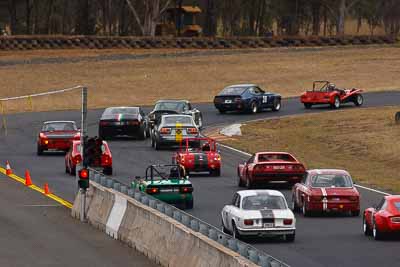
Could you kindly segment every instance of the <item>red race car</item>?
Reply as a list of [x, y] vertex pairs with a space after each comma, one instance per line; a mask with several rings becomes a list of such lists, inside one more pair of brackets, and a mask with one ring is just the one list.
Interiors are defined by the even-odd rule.
[[74, 121], [45, 121], [43, 125], [37, 139], [37, 155], [42, 155], [45, 150], [60, 151], [68, 151], [70, 147], [72, 140], [80, 140], [80, 132], [76, 125]]
[[382, 239], [390, 234], [400, 234], [400, 195], [392, 195], [388, 196], [384, 196], [380, 202], [376, 207], [372, 207], [368, 208], [364, 211], [363, 218], [363, 230], [366, 236], [372, 234], [375, 240]]
[[301, 210], [304, 216], [308, 216], [313, 212], [346, 212], [351, 213], [352, 216], [359, 216], [360, 210], [360, 197], [359, 193], [353, 184], [352, 179], [349, 173], [343, 170], [337, 170], [329, 169], [317, 170], [308, 170], [302, 181], [294, 186], [292, 190], [292, 205], [294, 210]]
[[[216, 144], [215, 140], [208, 138], [185, 138], [181, 143], [179, 151], [174, 154], [173, 159], [178, 164], [182, 165], [185, 169], [186, 173], [193, 172], [209, 172], [213, 176], [221, 176], [221, 157], [219, 153], [216, 148]], [[195, 144], [196, 148], [191, 147], [190, 144]]]
[[333, 108], [338, 109], [341, 105], [343, 103], [353, 102], [356, 106], [361, 106], [363, 103], [363, 98], [362, 94], [363, 90], [354, 88], [352, 89], [341, 89], [336, 87], [335, 84], [331, 83], [328, 81], [313, 81], [313, 88], [311, 91], [307, 91], [302, 94], [300, 98], [306, 109], [310, 109], [313, 105], [328, 104]]
[[300, 181], [305, 173], [305, 166], [292, 155], [284, 152], [257, 152], [250, 159], [242, 164], [239, 164], [237, 171], [238, 175], [238, 185], [241, 187], [245, 186], [250, 189], [257, 184], [263, 184], [276, 181], [284, 181], [293, 184]]
[[[89, 147], [88, 158], [90, 160], [88, 163], [89, 166], [96, 169], [102, 169], [104, 174], [108, 175], [112, 175], [112, 155], [107, 142], [100, 139], [96, 139], [98, 140], [94, 140], [94, 144], [91, 150]], [[65, 156], [65, 169], [66, 173], [70, 173], [72, 175], [76, 175], [76, 167], [82, 160], [81, 152], [80, 141], [73, 141], [70, 149]], [[88, 140], [88, 145], [90, 142]], [[87, 146], [90, 147], [90, 145]]]

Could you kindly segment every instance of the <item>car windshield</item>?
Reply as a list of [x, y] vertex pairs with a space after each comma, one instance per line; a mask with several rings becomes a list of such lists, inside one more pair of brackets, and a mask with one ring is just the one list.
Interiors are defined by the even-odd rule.
[[[80, 144], [76, 144], [76, 151], [81, 151], [81, 145]], [[104, 144], [101, 146], [102, 153], [104, 153], [106, 150], [106, 148]]]
[[75, 123], [71, 122], [56, 122], [52, 123], [47, 123], [42, 127], [42, 131], [50, 132], [53, 131], [76, 131], [77, 129]]
[[274, 154], [268, 153], [270, 154], [259, 154], [258, 157], [258, 161], [260, 162], [277, 161], [295, 161], [295, 160], [291, 155], [287, 154]]
[[148, 168], [146, 171], [146, 175], [147, 179], [151, 179], [151, 176], [155, 182], [156, 181], [168, 179], [178, 179], [182, 178], [180, 175], [178, 166], [153, 166], [152, 168]]
[[164, 101], [166, 102], [160, 102], [156, 103], [154, 110], [156, 111], [161, 110], [170, 110], [178, 112], [183, 112], [185, 105], [185, 103], [183, 102], [172, 101], [170, 102]]
[[247, 87], [227, 87], [223, 89], [220, 93], [220, 95], [240, 95], [244, 93], [247, 89]]
[[108, 115], [125, 114], [138, 114], [139, 112], [139, 108], [137, 107], [125, 107], [121, 108], [108, 108], [104, 111], [104, 115]]
[[400, 212], [400, 201], [396, 201], [393, 203], [395, 208]]
[[352, 187], [352, 180], [350, 176], [343, 174], [318, 174], [314, 176], [313, 176], [311, 180], [311, 186], [320, 188], [325, 187]]
[[272, 196], [268, 194], [257, 194], [259, 195], [245, 197], [243, 200], [242, 209], [247, 210], [254, 210], [273, 209], [287, 209], [287, 207], [284, 198], [281, 196]]
[[164, 123], [167, 124], [174, 124], [178, 123], [188, 125], [188, 124], [192, 125], [192, 118], [187, 116], [164, 116], [163, 119]]

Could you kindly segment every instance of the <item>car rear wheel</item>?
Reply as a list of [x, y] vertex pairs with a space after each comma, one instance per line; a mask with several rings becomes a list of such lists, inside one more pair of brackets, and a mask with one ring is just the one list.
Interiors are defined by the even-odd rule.
[[226, 234], [231, 234], [229, 230], [225, 227], [223, 220], [222, 221], [222, 232]]
[[203, 119], [201, 114], [200, 113], [198, 120], [198, 124], [197, 124], [199, 129], [201, 129], [203, 126]]
[[375, 240], [381, 240], [383, 238], [382, 234], [377, 227], [375, 220], [374, 219], [372, 233]]
[[106, 175], [112, 175], [113, 170], [112, 167], [107, 167], [103, 169], [103, 173]]
[[253, 101], [250, 106], [250, 112], [254, 114], [258, 112], [258, 107], [256, 102], [254, 101]]
[[306, 201], [303, 201], [302, 212], [303, 216], [307, 217], [310, 216], [310, 212], [307, 207]]
[[299, 207], [297, 205], [296, 200], [294, 195], [292, 195], [292, 197], [291, 201], [292, 205], [291, 206], [293, 207], [291, 207], [294, 212], [298, 211], [299, 209]]
[[185, 205], [185, 209], [193, 209], [194, 203], [193, 199], [192, 199], [188, 201], [186, 201]]
[[218, 109], [219, 113], [223, 114], [226, 113], [226, 110], [222, 109]]
[[355, 210], [357, 211], [351, 211], [351, 216], [358, 217], [360, 214], [360, 210]]
[[138, 138], [141, 140], [144, 140], [146, 137], [146, 129], [144, 126], [143, 129], [141, 127]]
[[247, 177], [246, 180], [246, 188], [248, 189], [252, 189], [253, 187], [253, 185], [250, 179]]
[[366, 236], [372, 235], [371, 234], [371, 230], [366, 221], [366, 219], [364, 215], [363, 218], [363, 231]]
[[41, 146], [38, 145], [37, 148], [37, 154], [38, 156], [43, 155], [43, 148], [42, 150]]
[[285, 237], [285, 241], [288, 242], [294, 242], [295, 238], [295, 232], [292, 234], [286, 234]]
[[65, 173], [69, 173], [69, 169], [67, 165], [65, 165]]
[[334, 101], [331, 105], [331, 107], [335, 109], [339, 109], [340, 107], [340, 100], [338, 96], [335, 96]]
[[274, 104], [272, 108], [272, 111], [279, 111], [281, 108], [281, 100], [279, 99], [275, 101], [274, 100]]
[[73, 176], [77, 175], [76, 174], [76, 167], [70, 167], [70, 174]]
[[304, 107], [307, 109], [311, 109], [312, 108], [312, 104], [308, 103], [304, 103]]
[[245, 185], [242, 180], [240, 176], [239, 171], [238, 172], [237, 176], [238, 178], [238, 186], [240, 187], [244, 187]]
[[211, 170], [210, 173], [212, 176], [216, 176], [217, 177], [221, 176], [221, 171], [218, 167], [218, 169]]
[[357, 106], [361, 106], [363, 103], [363, 96], [360, 94], [359, 94], [355, 96], [355, 99], [354, 104]]
[[234, 239], [240, 239], [240, 233], [238, 231], [234, 221], [232, 223], [232, 235]]
[[161, 146], [157, 140], [155, 138], [154, 142], [154, 146], [155, 150], [160, 150], [161, 148]]

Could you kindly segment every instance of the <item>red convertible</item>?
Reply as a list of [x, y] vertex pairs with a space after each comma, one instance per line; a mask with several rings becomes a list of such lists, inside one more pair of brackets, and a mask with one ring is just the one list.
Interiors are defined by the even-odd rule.
[[363, 230], [366, 236], [372, 234], [375, 240], [382, 239], [390, 234], [400, 234], [400, 195], [391, 195], [389, 196], [384, 196], [380, 202], [377, 206], [368, 208], [364, 211], [363, 218]]
[[[185, 138], [181, 143], [179, 151], [174, 155], [173, 160], [178, 164], [184, 167], [186, 173], [193, 172], [209, 172], [213, 176], [220, 176], [221, 172], [221, 157], [219, 153], [216, 148], [216, 144], [215, 140], [208, 138]], [[196, 148], [191, 147], [190, 144], [196, 144]]]
[[301, 95], [300, 100], [304, 105], [306, 109], [310, 109], [313, 105], [328, 104], [333, 108], [337, 109], [340, 108], [341, 104], [351, 102], [360, 107], [363, 103], [363, 98], [362, 94], [363, 90], [354, 88], [352, 89], [341, 89], [336, 87], [335, 84], [331, 83], [328, 81], [313, 81], [313, 89], [305, 92]]
[[304, 216], [307, 216], [314, 212], [343, 212], [351, 213], [352, 216], [359, 216], [360, 210], [360, 197], [359, 193], [353, 184], [352, 179], [349, 173], [343, 170], [323, 169], [317, 169], [315, 170], [308, 170], [302, 181], [294, 186], [292, 190], [292, 205], [294, 210], [301, 210]]
[[[91, 147], [93, 148], [88, 152], [88, 158], [90, 158], [90, 162], [87, 162], [89, 166], [96, 169], [102, 169], [104, 174], [108, 175], [112, 175], [112, 157], [111, 152], [108, 145], [106, 141], [98, 139], [94, 141], [97, 143]], [[65, 156], [65, 169], [66, 173], [70, 173], [72, 175], [76, 175], [76, 166], [82, 161], [80, 141], [73, 141], [70, 149]]]
[[72, 140], [80, 140], [80, 132], [76, 125], [74, 121], [45, 121], [43, 125], [37, 139], [37, 155], [42, 155], [45, 150], [60, 151], [68, 151], [70, 147]]
[[241, 187], [245, 186], [249, 189], [258, 184], [263, 184], [276, 181], [284, 181], [293, 184], [300, 181], [305, 173], [305, 166], [292, 155], [284, 152], [257, 152], [246, 162], [239, 164], [237, 171], [238, 175], [238, 185]]

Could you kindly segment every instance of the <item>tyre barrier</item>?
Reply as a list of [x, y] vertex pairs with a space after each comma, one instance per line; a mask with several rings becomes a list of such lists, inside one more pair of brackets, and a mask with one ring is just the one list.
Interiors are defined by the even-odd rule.
[[22, 35], [20, 36], [0, 36], [0, 50], [23, 50], [46, 49], [109, 49], [113, 48], [126, 49], [150, 49], [171, 48], [194, 49], [227, 49], [250, 48], [287, 47], [312, 46], [334, 46], [357, 45], [384, 44], [392, 44], [397, 42], [396, 36], [346, 36], [340, 37], [334, 36], [330, 37], [316, 36], [298, 36], [260, 37], [253, 37], [207, 38], [203, 37], [193, 38], [177, 38], [155, 37], [123, 37], [89, 36], [50, 36], [42, 35], [26, 36]]
[[[284, 267], [288, 265], [253, 247], [224, 233], [217, 228], [189, 214], [140, 191], [129, 189], [127, 185], [108, 177], [90, 168], [90, 177], [93, 177], [86, 195], [86, 205], [85, 210], [87, 219], [90, 224], [141, 252], [162, 266], [198, 266], [245, 267], [259, 266], [266, 267]], [[77, 194], [71, 213], [73, 217], [80, 218], [81, 194]]]

